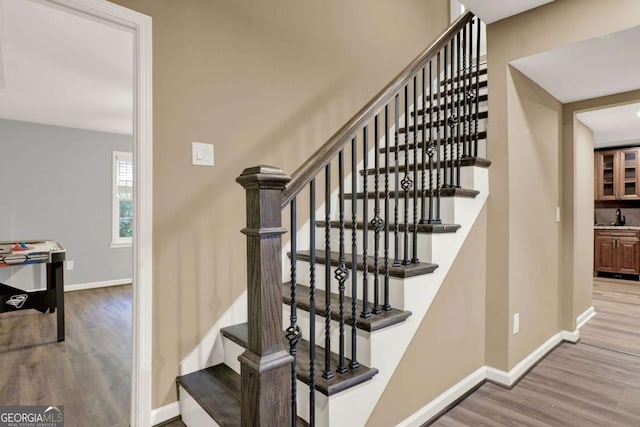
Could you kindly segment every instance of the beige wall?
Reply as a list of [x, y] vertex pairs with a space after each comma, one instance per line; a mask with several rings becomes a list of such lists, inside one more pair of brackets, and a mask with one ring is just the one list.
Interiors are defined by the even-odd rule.
[[513, 315], [519, 312], [520, 322], [520, 332], [509, 339], [509, 369], [558, 331], [558, 313], [560, 224], [555, 222], [555, 209], [559, 204], [560, 177], [559, 172], [562, 119], [562, 104], [517, 70], [509, 66], [507, 83], [509, 158], [510, 167], [509, 180], [509, 312], [509, 331], [512, 331]]
[[[365, 0], [312, 2], [293, 0], [264, 1], [180, 0], [113, 0], [153, 17], [154, 145], [154, 268], [153, 407], [157, 407], [176, 400], [175, 379], [182, 359], [246, 287], [245, 240], [239, 231], [244, 224], [244, 193], [234, 181], [244, 167], [260, 164], [275, 164], [290, 173], [436, 37], [448, 24], [447, 0], [410, 0], [399, 2]], [[190, 166], [192, 141], [215, 143], [215, 168]]]
[[481, 210], [450, 270], [387, 387], [368, 421], [367, 425], [384, 427], [394, 425], [403, 420], [484, 364], [485, 300], [486, 244], [487, 234], [486, 229], [487, 211], [486, 206]]
[[[564, 131], [561, 120], [548, 130], [550, 135], [525, 134], [528, 127], [533, 132], [540, 122], [555, 117], [559, 110], [548, 111], [549, 101], [544, 101], [526, 111], [510, 108], [518, 103], [518, 79], [508, 65], [511, 61], [580, 41], [636, 26], [640, 15], [640, 2], [633, 0], [557, 0], [546, 5], [487, 26], [489, 81], [489, 97], [488, 156], [493, 162], [490, 175], [491, 196], [488, 205], [487, 294], [487, 364], [500, 369], [510, 369], [526, 354], [540, 345], [552, 334], [551, 329], [555, 320], [556, 330], [575, 328], [575, 310], [591, 297], [585, 287], [574, 286], [575, 280], [585, 276], [584, 267], [573, 270], [578, 261], [574, 257], [574, 196], [573, 139], [568, 142], [560, 135], [556, 146], [546, 139]], [[541, 154], [557, 165], [558, 170], [530, 165], [530, 159], [520, 155], [536, 153], [534, 145], [542, 142], [548, 151]], [[562, 220], [559, 231], [552, 225], [555, 203], [561, 203]], [[521, 311], [521, 326], [519, 335], [511, 335], [512, 315]], [[559, 262], [551, 262], [551, 272], [547, 272], [548, 252], [562, 255]], [[542, 244], [536, 240], [545, 233], [550, 233], [548, 243]], [[553, 281], [539, 289], [533, 284], [548, 280]], [[538, 193], [540, 182], [547, 185], [542, 193]], [[555, 161], [549, 157], [553, 150], [558, 150]], [[528, 174], [526, 182], [521, 177], [523, 170]], [[533, 246], [527, 247], [527, 239], [533, 239]]]

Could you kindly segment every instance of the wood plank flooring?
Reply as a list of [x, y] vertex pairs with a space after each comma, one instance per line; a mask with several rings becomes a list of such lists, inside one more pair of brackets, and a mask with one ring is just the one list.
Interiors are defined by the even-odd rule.
[[55, 314], [43, 314], [31, 310], [0, 314], [0, 405], [64, 405], [66, 427], [106, 426], [128, 426], [130, 405], [132, 317], [131, 285], [65, 293], [66, 325], [66, 342], [56, 342]]
[[487, 382], [443, 416], [434, 422], [434, 426], [444, 427], [481, 426], [604, 426], [640, 426], [640, 287], [637, 282], [611, 281], [597, 279], [594, 284], [594, 304], [597, 314], [581, 330], [581, 342], [575, 345], [566, 343], [561, 345], [546, 357], [511, 390]]
[[582, 343], [600, 347], [624, 352], [640, 356], [640, 282], [598, 278], [594, 278], [593, 299], [596, 314], [580, 331]]

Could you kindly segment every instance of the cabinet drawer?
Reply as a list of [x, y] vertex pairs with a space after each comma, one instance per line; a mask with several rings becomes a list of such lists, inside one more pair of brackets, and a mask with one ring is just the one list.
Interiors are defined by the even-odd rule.
[[640, 238], [640, 230], [625, 230], [603, 229], [596, 229], [595, 232], [595, 237], [612, 237], [616, 238], [621, 237], [631, 237]]

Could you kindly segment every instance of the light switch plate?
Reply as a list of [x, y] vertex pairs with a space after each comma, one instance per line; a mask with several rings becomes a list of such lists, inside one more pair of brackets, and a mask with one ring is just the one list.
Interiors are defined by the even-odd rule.
[[210, 166], [214, 166], [214, 148], [213, 144], [202, 143], [198, 142], [192, 142], [192, 165]]

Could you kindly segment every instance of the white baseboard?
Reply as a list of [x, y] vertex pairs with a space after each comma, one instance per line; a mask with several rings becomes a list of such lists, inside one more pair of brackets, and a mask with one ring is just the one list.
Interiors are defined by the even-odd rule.
[[397, 425], [397, 427], [406, 427], [419, 426], [428, 421], [442, 411], [474, 387], [486, 379], [486, 365], [478, 369], [447, 390], [435, 399], [423, 407], [417, 412]]
[[156, 425], [176, 417], [180, 415], [179, 402], [176, 401], [158, 408], [152, 410], [150, 418], [152, 427]]
[[120, 279], [107, 281], [93, 282], [71, 285], [65, 285], [64, 290], [65, 292], [69, 292], [83, 290], [114, 286], [132, 284], [132, 280], [130, 277], [125, 279]]
[[395, 427], [409, 427], [420, 426], [431, 419], [485, 379], [504, 386], [510, 387], [514, 384], [530, 369], [558, 344], [564, 341], [575, 343], [579, 340], [579, 331], [567, 331], [563, 330], [554, 335], [515, 366], [509, 372], [486, 366], [482, 366], [433, 400], [400, 423]]
[[587, 310], [577, 317], [576, 322], [576, 328], [579, 329], [591, 319], [596, 314], [595, 310], [596, 309], [592, 306], [587, 309]]

